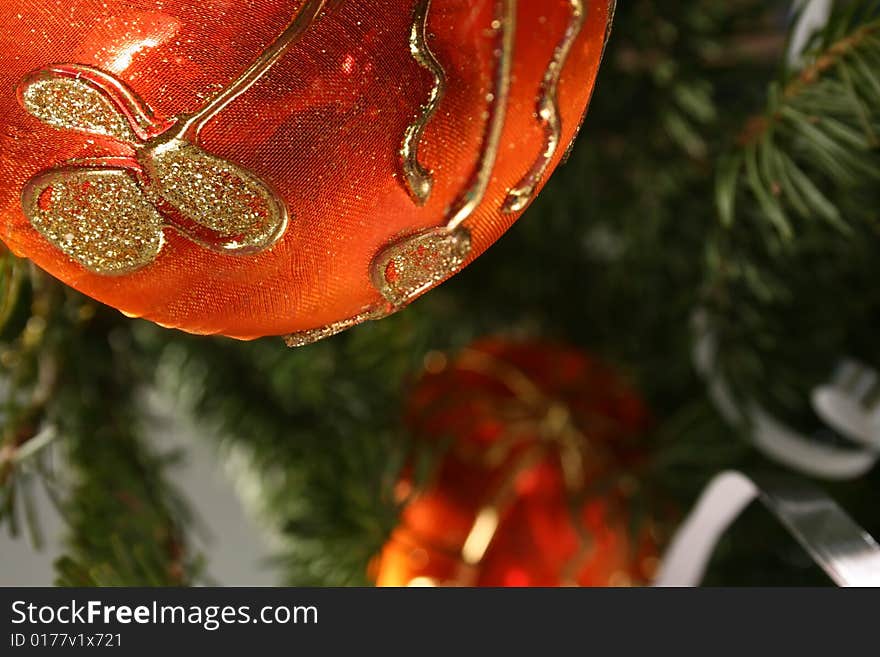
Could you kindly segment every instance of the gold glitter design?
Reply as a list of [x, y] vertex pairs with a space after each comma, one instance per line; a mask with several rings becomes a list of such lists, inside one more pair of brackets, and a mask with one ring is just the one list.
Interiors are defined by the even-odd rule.
[[[190, 221], [218, 233], [215, 239], [204, 240], [195, 235], [189, 237], [209, 248], [240, 252], [252, 252], [266, 248], [274, 243], [283, 235], [288, 223], [288, 215], [285, 205], [260, 179], [243, 168], [215, 156], [192, 144], [175, 140], [143, 151], [138, 156], [151, 182], [145, 189], [148, 195], [157, 194]], [[190, 232], [181, 226], [175, 226], [183, 232]]]
[[506, 213], [514, 213], [523, 210], [534, 197], [537, 189], [544, 177], [559, 147], [562, 137], [562, 122], [558, 102], [558, 88], [562, 71], [572, 50], [573, 45], [583, 28], [585, 20], [584, 0], [568, 0], [571, 7], [571, 20], [562, 39], [555, 51], [542, 83], [537, 104], [537, 117], [544, 126], [545, 134], [544, 146], [538, 158], [524, 178], [510, 191], [501, 210]]
[[492, 24], [499, 34], [499, 44], [496, 50], [497, 63], [493, 88], [487, 97], [490, 102], [489, 116], [476, 172], [469, 188], [452, 207], [449, 213], [450, 219], [446, 227], [452, 232], [469, 218], [484, 199], [497, 158], [508, 106], [513, 55], [516, 31], [517, 0], [496, 0], [496, 17]]
[[[445, 280], [462, 268], [472, 248], [470, 232], [461, 225], [483, 201], [496, 163], [508, 105], [516, 25], [517, 0], [496, 0], [496, 15], [491, 27], [498, 33], [497, 62], [492, 91], [486, 96], [490, 104], [485, 134], [475, 172], [466, 190], [449, 209], [447, 226], [426, 231], [402, 239], [384, 248], [371, 262], [371, 278], [374, 285], [391, 307], [386, 310], [372, 310], [354, 317], [319, 328], [290, 335], [285, 339], [288, 346], [295, 347], [313, 343], [336, 334], [365, 321], [384, 317], [400, 309], [424, 292]], [[429, 173], [418, 162], [418, 146], [424, 131], [443, 95], [446, 74], [428, 49], [424, 37], [431, 0], [417, 0], [410, 43], [414, 59], [435, 74], [435, 87], [419, 121], [408, 129], [401, 152], [408, 188], [418, 203], [430, 195], [432, 180]]]
[[49, 77], [48, 73], [45, 77], [36, 79], [22, 89], [22, 100], [25, 110], [46, 124], [56, 127], [102, 135], [128, 142], [136, 142], [137, 138], [126, 119], [107, 96], [83, 78], [63, 77]]
[[414, 123], [407, 127], [400, 153], [404, 176], [408, 191], [418, 205], [425, 205], [433, 189], [433, 174], [419, 162], [418, 151], [426, 129], [436, 112], [445, 94], [446, 84], [446, 73], [428, 45], [426, 40], [427, 20], [432, 0], [417, 0], [413, 15], [414, 19], [409, 42], [412, 56], [418, 64], [432, 74], [434, 82], [428, 99], [421, 109], [421, 114]]
[[[24, 211], [35, 227], [56, 246], [92, 271], [107, 275], [132, 271], [153, 261], [162, 247], [162, 225], [170, 226], [202, 246], [228, 253], [247, 254], [270, 247], [284, 234], [289, 221], [287, 207], [268, 185], [246, 169], [207, 152], [198, 146], [200, 130], [261, 79], [329, 8], [338, 7], [343, 0], [306, 0], [288, 26], [242, 75], [197, 112], [176, 118], [167, 132], [152, 122], [150, 111], [123, 82], [100, 70], [77, 64], [65, 64], [34, 72], [20, 85], [20, 97], [27, 111], [51, 126], [109, 136], [133, 145], [143, 172], [135, 179], [123, 170], [104, 169], [96, 179], [101, 183], [90, 195], [70, 196], [79, 176], [95, 177], [95, 171], [71, 161], [67, 166], [35, 176], [25, 189]], [[46, 187], [49, 181], [58, 180], [61, 204], [34, 191]], [[130, 225], [135, 216], [143, 220], [142, 235]], [[39, 197], [56, 210], [41, 211]], [[121, 232], [114, 239], [113, 230]]]
[[23, 207], [34, 227], [51, 243], [72, 259], [94, 273], [111, 276], [129, 273], [153, 261], [163, 247], [162, 217], [146, 199], [130, 173], [124, 169], [80, 168], [65, 168], [51, 171], [36, 177], [28, 184], [23, 194]]
[[443, 281], [462, 267], [471, 249], [470, 233], [464, 227], [451, 232], [445, 227], [426, 231], [403, 239], [386, 248], [376, 257], [371, 265], [371, 274], [374, 284], [389, 304], [384, 307], [369, 309], [353, 317], [321, 327], [291, 334], [284, 338], [286, 345], [292, 348], [308, 345], [338, 334], [366, 321], [382, 319], [399, 310], [419, 295]]
[[[404, 238], [384, 248], [374, 259], [371, 265], [371, 277], [374, 285], [395, 310], [400, 309], [424, 292], [445, 280], [462, 268], [471, 250], [471, 233], [462, 225], [483, 202], [497, 158], [508, 106], [516, 28], [517, 0], [496, 0], [495, 17], [491, 26], [498, 36], [496, 52], [497, 63], [491, 92], [487, 96], [489, 106], [487, 122], [479, 157], [472, 177], [466, 189], [447, 211], [447, 225]], [[415, 9], [414, 39], [411, 43], [414, 55], [423, 51], [424, 29], [430, 2], [420, 2]], [[418, 164], [413, 151], [413, 163]]]
[[285, 344], [289, 347], [294, 348], [306, 346], [338, 334], [364, 322], [383, 318], [390, 314], [388, 310], [372, 309], [350, 318], [321, 327], [290, 334], [284, 337]]
[[396, 308], [402, 307], [424, 292], [448, 278], [462, 267], [471, 249], [470, 233], [464, 227], [451, 231], [445, 228], [426, 231], [400, 240], [385, 248], [374, 260], [371, 267], [373, 283], [385, 299]]

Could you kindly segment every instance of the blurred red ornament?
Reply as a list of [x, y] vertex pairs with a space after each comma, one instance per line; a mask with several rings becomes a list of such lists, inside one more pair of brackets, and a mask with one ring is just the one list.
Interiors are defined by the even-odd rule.
[[592, 89], [611, 18], [613, 0], [221, 0], [71, 0], [55, 5], [27, 0], [5, 0], [0, 7], [0, 91], [0, 235], [11, 249], [75, 288], [130, 315], [188, 331], [245, 338], [291, 333], [289, 344], [303, 344], [394, 311], [464, 267], [497, 239], [535, 196], [575, 136]]
[[[400, 523], [374, 565], [377, 584], [385, 586], [426, 585], [507, 586], [607, 586], [646, 583], [658, 562], [653, 523], [648, 520], [633, 529], [629, 501], [638, 486], [632, 473], [646, 457], [638, 440], [650, 426], [649, 414], [639, 397], [613, 370], [577, 350], [554, 344], [488, 340], [475, 344], [448, 363], [444, 356], [434, 355], [411, 397], [407, 424], [420, 437], [450, 446], [432, 483], [405, 506]], [[412, 486], [407, 479], [400, 484], [401, 493], [408, 493]]]

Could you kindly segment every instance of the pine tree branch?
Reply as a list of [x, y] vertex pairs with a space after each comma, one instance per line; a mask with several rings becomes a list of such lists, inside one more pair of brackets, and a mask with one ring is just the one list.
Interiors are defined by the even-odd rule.
[[368, 585], [367, 565], [396, 524], [398, 508], [392, 493], [407, 450], [397, 427], [402, 381], [413, 365], [419, 345], [411, 339], [420, 335], [408, 328], [412, 319], [395, 317], [293, 352], [276, 339], [241, 344], [227, 340], [179, 337], [165, 343], [166, 335], [146, 328], [140, 333], [148, 350], [155, 346], [159, 388], [181, 403], [178, 412], [192, 415], [205, 429], [204, 433], [218, 441], [219, 453], [229, 456], [234, 479], [247, 490], [252, 512], [271, 538], [276, 550], [272, 562], [283, 582], [298, 585]]
[[856, 190], [868, 188], [880, 179], [880, 154], [877, 137], [880, 126], [880, 81], [868, 62], [879, 59], [880, 11], [875, 3], [865, 10], [839, 9], [833, 14], [826, 28], [811, 41], [807, 49], [807, 64], [798, 71], [783, 71], [782, 82], [771, 85], [768, 106], [763, 114], [749, 119], [738, 139], [739, 149], [722, 160], [718, 169], [716, 201], [723, 226], [730, 227], [735, 220], [737, 199], [751, 201], [764, 220], [773, 226], [776, 237], [784, 244], [796, 238], [792, 213], [804, 219], [820, 218], [840, 233], [851, 234], [859, 213], [846, 206], [846, 198]]
[[[73, 481], [63, 501], [62, 511], [69, 528], [66, 554], [55, 563], [59, 584], [76, 586], [179, 585], [191, 583], [201, 573], [201, 559], [194, 550], [189, 535], [194, 518], [174, 486], [172, 470], [180, 458], [177, 454], [160, 454], [145, 438], [142, 413], [137, 394], [146, 373], [137, 370], [137, 351], [118, 326], [121, 319], [99, 316], [79, 330], [67, 332], [62, 380], [51, 407], [51, 418], [63, 437]], [[108, 341], [111, 331], [116, 337]]]
[[[188, 511], [167, 478], [168, 459], [155, 453], [142, 436], [136, 393], [144, 374], [134, 370], [132, 349], [119, 347], [128, 322], [105, 311], [96, 315], [96, 306], [6, 252], [0, 255], [0, 361], [5, 402], [0, 410], [0, 520], [16, 536], [23, 519], [36, 546], [41, 535], [33, 494], [34, 483], [40, 481], [68, 524], [68, 551], [58, 564], [59, 582], [67, 584], [178, 584], [190, 582], [200, 566], [187, 538]], [[68, 471], [59, 472], [48, 466], [49, 451], [64, 455]]]

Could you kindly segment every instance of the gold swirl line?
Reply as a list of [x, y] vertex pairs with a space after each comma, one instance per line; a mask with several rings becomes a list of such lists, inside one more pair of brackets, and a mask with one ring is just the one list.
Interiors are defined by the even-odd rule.
[[499, 45], [496, 52], [498, 63], [496, 69], [493, 89], [487, 97], [490, 102], [489, 116], [480, 157], [475, 174], [470, 186], [450, 208], [447, 226], [448, 231], [453, 231], [469, 218], [484, 199], [497, 158], [508, 106], [513, 55], [516, 33], [517, 0], [496, 0], [496, 16], [492, 26], [499, 32]]
[[562, 137], [562, 123], [558, 101], [558, 88], [562, 71], [572, 50], [573, 45], [583, 28], [585, 21], [584, 0], [569, 0], [572, 16], [563, 38], [557, 47], [543, 79], [536, 109], [536, 115], [543, 124], [545, 132], [545, 140], [543, 150], [526, 175], [509, 193], [502, 207], [503, 213], [514, 213], [523, 210], [533, 198], [553, 159], [560, 145]]
[[446, 73], [427, 43], [427, 18], [430, 11], [431, 0], [417, 0], [413, 13], [413, 23], [409, 39], [410, 49], [413, 59], [433, 76], [434, 83], [427, 101], [422, 105], [420, 116], [406, 129], [400, 152], [402, 167], [408, 191], [418, 205], [425, 205], [433, 189], [433, 174], [419, 162], [418, 151], [426, 129], [436, 112], [445, 94], [446, 88]]
[[[462, 224], [483, 201], [496, 163], [508, 106], [513, 55], [516, 33], [517, 0], [496, 0], [495, 16], [491, 26], [498, 34], [498, 42], [495, 49], [497, 64], [491, 91], [487, 96], [490, 104], [487, 122], [478, 162], [467, 188], [450, 207], [446, 215], [449, 219], [445, 226], [409, 238], [391, 245], [377, 255], [371, 266], [374, 283], [387, 302], [388, 306], [369, 310], [349, 319], [316, 329], [287, 336], [287, 344], [292, 347], [310, 343], [349, 328], [364, 321], [378, 318], [399, 310], [415, 297], [461, 267], [470, 249], [470, 234]], [[432, 272], [430, 278], [421, 285], [413, 284], [397, 292], [387, 281], [386, 269], [390, 260], [398, 254], [406, 265], [406, 245], [420, 245], [433, 239], [439, 245], [431, 248], [445, 248], [450, 251], [443, 260], [443, 269]], [[426, 16], [429, 2], [423, 2]], [[416, 9], [417, 13], [422, 7], [421, 0]]]
[[295, 348], [309, 345], [333, 336], [367, 321], [380, 319], [388, 315], [388, 311], [382, 308], [365, 310], [353, 317], [335, 322], [325, 326], [301, 331], [289, 334], [283, 337], [285, 343], [288, 347]]
[[334, 9], [343, 0], [305, 0], [303, 6], [287, 27], [261, 56], [237, 79], [206, 105], [192, 114], [184, 118], [175, 130], [173, 136], [193, 140], [197, 137], [202, 128], [239, 97], [245, 93], [283, 57], [292, 45], [296, 44], [302, 37], [320, 18], [325, 9]]

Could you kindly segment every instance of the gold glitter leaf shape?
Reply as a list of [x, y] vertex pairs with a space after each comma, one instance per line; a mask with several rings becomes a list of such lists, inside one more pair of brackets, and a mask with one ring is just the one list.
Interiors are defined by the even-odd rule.
[[138, 156], [150, 182], [145, 188], [146, 192], [159, 206], [164, 200], [184, 219], [174, 224], [176, 228], [198, 243], [208, 248], [229, 252], [244, 253], [259, 251], [272, 245], [283, 235], [288, 223], [288, 214], [285, 204], [266, 184], [249, 171], [183, 140], [176, 139], [140, 150]]
[[49, 125], [100, 135], [113, 137], [122, 141], [131, 142], [135, 141], [135, 135], [126, 121], [115, 109], [107, 98], [80, 79], [44, 79], [29, 85], [25, 91], [23, 100], [25, 108], [34, 116]]
[[464, 227], [452, 230], [446, 228], [432, 229], [402, 239], [385, 248], [373, 261], [371, 271], [373, 283], [387, 301], [397, 307], [405, 305], [423, 293], [446, 279], [461, 269], [471, 249], [470, 233]]
[[136, 146], [165, 129], [168, 124], [160, 125], [155, 122], [149, 109], [124, 83], [98, 69], [81, 64], [58, 64], [31, 73], [18, 86], [19, 101], [26, 111], [43, 122], [54, 127], [109, 137]]
[[107, 276], [126, 274], [141, 268], [155, 259], [163, 246], [162, 217], [146, 199], [130, 171], [121, 168], [87, 167], [64, 167], [48, 171], [33, 178], [25, 188], [22, 197], [23, 207], [32, 224], [47, 240], [64, 253], [90, 271]]
[[471, 238], [469, 230], [462, 227], [453, 230], [443, 227], [428, 230], [403, 238], [384, 248], [371, 263], [371, 276], [373, 283], [386, 301], [364, 310], [356, 316], [327, 325], [287, 335], [284, 339], [287, 346], [294, 348], [308, 345], [335, 335], [367, 321], [382, 319], [401, 309], [420, 295], [442, 282], [460, 270], [471, 251]]

